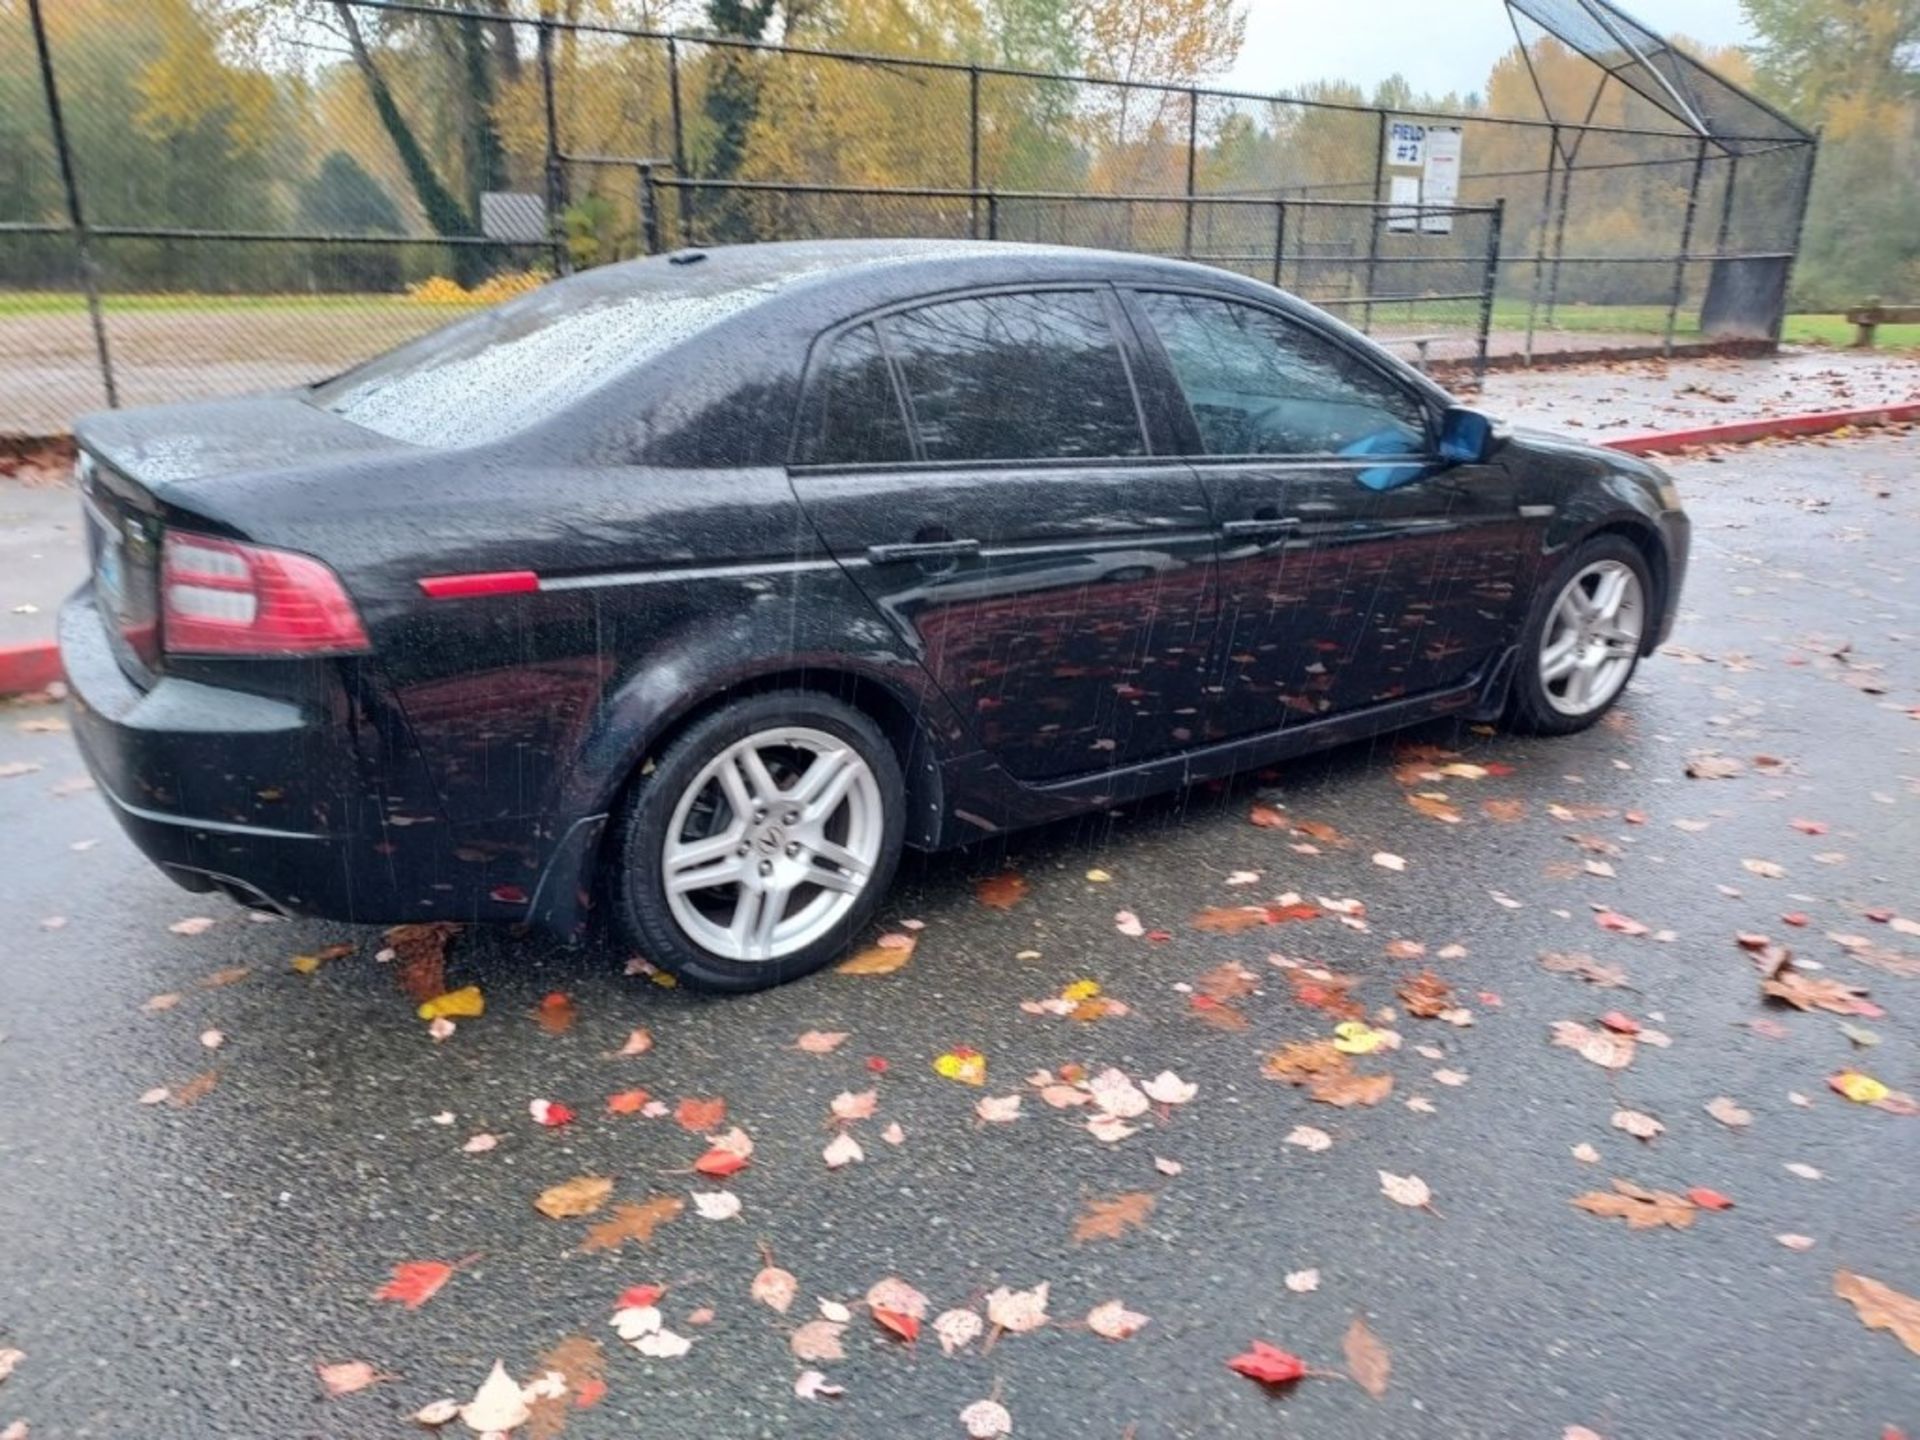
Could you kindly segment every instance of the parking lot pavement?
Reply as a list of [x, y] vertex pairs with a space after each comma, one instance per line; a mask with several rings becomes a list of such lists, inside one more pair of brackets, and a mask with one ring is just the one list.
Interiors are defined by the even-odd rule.
[[[1920, 1296], [1920, 1120], [1842, 1098], [1827, 1077], [1852, 1068], [1910, 1095], [1920, 1086], [1920, 503], [1911, 436], [1775, 446], [1675, 467], [1697, 521], [1694, 572], [1673, 651], [1646, 666], [1617, 718], [1573, 740], [1532, 741], [1441, 727], [910, 868], [885, 915], [918, 949], [890, 975], [825, 975], [758, 997], [711, 1001], [622, 974], [621, 956], [488, 932], [453, 940], [448, 983], [482, 987], [487, 1013], [436, 1044], [400, 992], [377, 931], [314, 922], [262, 923], [162, 880], [122, 840], [50, 710], [0, 711], [0, 874], [6, 875], [0, 1011], [0, 1350], [19, 1350], [0, 1408], [46, 1437], [365, 1437], [416, 1433], [406, 1418], [434, 1399], [470, 1400], [497, 1358], [522, 1383], [557, 1369], [571, 1389], [518, 1434], [884, 1437], [962, 1435], [962, 1407], [994, 1398], [1020, 1435], [1047, 1437], [1561, 1437], [1871, 1437], [1920, 1425], [1920, 1357], [1834, 1292], [1857, 1275]], [[862, 1297], [888, 1275], [927, 1295], [932, 1314], [1047, 1283], [1052, 1324], [944, 1354], [930, 1327], [910, 1346], [874, 1322]], [[1088, 1108], [1050, 1108], [1027, 1077], [1073, 1064], [1197, 1084], [1190, 1102], [1150, 1106], [1112, 1143], [1088, 1133]], [[1392, 1077], [1381, 1103], [1335, 1107], [1262, 1073], [1266, 1056], [1333, 1033], [1345, 986], [1368, 1020], [1350, 1073]], [[686, 1098], [717, 1099], [754, 1144], [750, 1166], [722, 1182], [687, 1173], [707, 1144], [671, 1114]], [[683, 1358], [645, 1358], [608, 1325], [617, 1298], [659, 1284], [665, 1327], [693, 1340]], [[1619, 1179], [1700, 1200], [1640, 1204], [1685, 1226], [1638, 1229], [1570, 1203]], [[1767, 1003], [1746, 933], [1793, 949], [1787, 984], [1861, 1014]], [[826, 1299], [854, 1306], [841, 1361], [796, 1359], [789, 1339]], [[597, 1214], [549, 1220], [531, 1205], [544, 1188], [583, 1174], [614, 1181]], [[1303, 1358], [1307, 1377], [1269, 1389], [1226, 1366], [1258, 1338]], [[1129, 1011], [1086, 1021], [1021, 1009], [1086, 979]], [[876, 1113], [844, 1123], [865, 1158], [829, 1171], [830, 1102], [872, 1089]], [[456, 1267], [417, 1310], [372, 1296], [409, 1261]], [[1379, 1395], [1341, 1377], [1356, 1317], [1391, 1358]], [[1453, 1020], [1415, 1017], [1397, 989], [1425, 968], [1445, 984]], [[1638, 1041], [1585, 1040], [1609, 1069], [1552, 1040], [1557, 1021], [1600, 1030], [1609, 1011]], [[1149, 1318], [1131, 1340], [1100, 1339], [1082, 1321], [1110, 1299]], [[768, 1258], [798, 1278], [785, 1316], [748, 1297]], [[658, 1196], [626, 1221], [653, 1237], [589, 1250], [591, 1226]], [[982, 1089], [934, 1073], [955, 1046], [985, 1055]], [[366, 1364], [375, 1382], [330, 1399], [316, 1365]], [[736, 1219], [702, 1219], [691, 1196], [724, 1190], [744, 1202]], [[1430, 1187], [1425, 1209], [1389, 1199], [1381, 1172]], [[671, 1113], [608, 1113], [608, 1097], [639, 1089]], [[816, 1367], [845, 1395], [799, 1399], [794, 1377]], [[1093, 1202], [1114, 1200], [1106, 1235], [1073, 1236]], [[1018, 1119], [987, 1124], [975, 1102], [1018, 1095]], [[1541, 953], [1592, 956], [1587, 978], [1542, 967]], [[1195, 917], [1296, 894], [1297, 910]], [[578, 1112], [561, 1128], [532, 1122], [538, 1098]], [[828, 1054], [795, 1047], [805, 1031], [847, 1033]], [[1707, 1113], [1721, 1096], [1751, 1118], [1735, 1126]], [[302, 975], [291, 960], [351, 946]], [[639, 1026], [652, 1049], [617, 1055]]]

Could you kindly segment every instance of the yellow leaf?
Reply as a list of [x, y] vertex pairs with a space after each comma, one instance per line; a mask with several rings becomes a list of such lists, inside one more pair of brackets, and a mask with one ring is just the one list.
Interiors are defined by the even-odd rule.
[[613, 1191], [613, 1181], [607, 1177], [580, 1176], [544, 1190], [533, 1202], [536, 1210], [552, 1219], [574, 1218], [597, 1211]]
[[836, 967], [837, 973], [852, 975], [881, 975], [893, 973], [906, 965], [913, 952], [913, 945], [891, 946], [876, 945], [861, 951]]
[[1061, 993], [1061, 999], [1071, 1003], [1076, 1003], [1093, 998], [1101, 993], [1101, 988], [1098, 983], [1090, 979], [1082, 979], [1067, 986]]
[[1373, 1030], [1363, 1022], [1345, 1021], [1336, 1026], [1333, 1044], [1336, 1050], [1346, 1054], [1368, 1054], [1378, 1048], [1383, 1038], [1380, 1032]]
[[315, 973], [321, 966], [323, 962], [318, 955], [308, 954], [301, 954], [293, 957], [290, 961], [290, 968], [299, 974], [309, 976]]
[[942, 1077], [973, 1086], [984, 1086], [986, 1078], [986, 1058], [973, 1050], [963, 1048], [944, 1053], [935, 1059], [932, 1067]]
[[1835, 1090], [1849, 1100], [1862, 1104], [1874, 1104], [1886, 1098], [1890, 1092], [1885, 1084], [1863, 1073], [1855, 1071], [1843, 1071], [1833, 1077], [1830, 1083]]
[[417, 1014], [420, 1019], [429, 1021], [442, 1018], [475, 1018], [484, 1014], [484, 998], [479, 986], [467, 986], [444, 994], [423, 1003], [418, 1007]]

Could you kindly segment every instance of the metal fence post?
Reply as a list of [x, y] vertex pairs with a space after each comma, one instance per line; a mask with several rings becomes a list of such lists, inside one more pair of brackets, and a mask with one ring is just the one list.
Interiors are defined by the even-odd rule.
[[1491, 326], [1501, 253], [1506, 201], [1503, 197], [1495, 199], [1489, 235], [1480, 319], [1475, 373], [1477, 381], [1484, 381], [1488, 365]]
[[1699, 193], [1707, 158], [1708, 142], [1703, 136], [1698, 142], [1691, 177], [1682, 231], [1679, 256], [1676, 262], [1674, 277], [1663, 342], [1663, 352], [1670, 357], [1673, 353], [1678, 311], [1683, 299], [1687, 266], [1698, 209]]
[[549, 242], [556, 271], [562, 275], [570, 274], [572, 269], [570, 252], [566, 242], [563, 213], [567, 200], [558, 129], [557, 104], [552, 58], [553, 26], [549, 19], [541, 19], [537, 31], [537, 56], [541, 80], [546, 145], [545, 182]]
[[1197, 141], [1198, 89], [1189, 87], [1187, 94], [1189, 105], [1189, 119], [1187, 141], [1183, 241], [1183, 258], [1192, 259], [1197, 173]]
[[1286, 201], [1278, 198], [1275, 203], [1276, 215], [1274, 238], [1274, 256], [1272, 272], [1272, 282], [1275, 288], [1282, 288], [1283, 262], [1286, 222]]
[[979, 227], [978, 196], [980, 184], [980, 71], [977, 64], [969, 66], [969, 177], [968, 188], [975, 193], [969, 200], [970, 220], [970, 237], [977, 240]]
[[644, 253], [650, 255], [659, 253], [660, 247], [656, 184], [653, 173], [653, 167], [649, 164], [638, 165], [638, 207]]
[[1792, 282], [1803, 242], [1817, 166], [1821, 139], [1820, 131], [1816, 131], [1808, 147], [1795, 216], [1793, 237], [1787, 269], [1771, 331], [1771, 338], [1777, 344], [1780, 340], [1789, 303]]
[[[682, 100], [677, 42], [670, 34], [666, 40], [673, 161], [676, 179], [682, 181], [690, 178], [685, 151]], [[684, 185], [676, 185], [675, 190], [681, 244], [690, 243], [690, 193]]]
[[1552, 215], [1555, 173], [1560, 153], [1559, 126], [1550, 127], [1550, 143], [1549, 158], [1540, 210], [1533, 269], [1533, 282], [1529, 305], [1524, 350], [1524, 363], [1530, 366], [1532, 361], [1537, 315], [1545, 278], [1545, 260]]
[[1570, 163], [1565, 166], [1562, 175], [1553, 251], [1553, 260], [1550, 270], [1545, 321], [1550, 327], [1554, 324], [1559, 295], [1570, 201], [1571, 183], [1576, 171]]
[[78, 181], [59, 97], [53, 61], [40, 0], [29, 0], [28, 8], [66, 203], [107, 404], [111, 408], [118, 407], [118, 395], [101, 300], [98, 271], [92, 256]]
[[998, 201], [995, 193], [990, 190], [986, 192], [988, 230], [987, 239], [992, 240], [998, 240]]
[[1385, 215], [1381, 207], [1386, 171], [1386, 153], [1388, 130], [1388, 112], [1380, 109], [1377, 113], [1377, 127], [1373, 174], [1372, 205], [1369, 211], [1369, 231], [1367, 263], [1364, 280], [1361, 330], [1370, 334], [1373, 310], [1372, 298], [1374, 291], [1379, 250]]

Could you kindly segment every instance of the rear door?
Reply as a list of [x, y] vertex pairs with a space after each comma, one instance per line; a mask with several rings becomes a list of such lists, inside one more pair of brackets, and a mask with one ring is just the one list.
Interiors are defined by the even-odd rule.
[[1501, 465], [1441, 467], [1430, 448], [1431, 410], [1423, 397], [1340, 338], [1284, 313], [1220, 293], [1141, 290], [1130, 295], [1142, 331], [1186, 398], [1186, 444], [1220, 527], [1220, 620], [1214, 661], [1222, 693], [1215, 717], [1222, 735], [1252, 733], [1462, 684], [1495, 659], [1507, 636], [1518, 568], [1529, 535], [1512, 479]]
[[832, 332], [815, 347], [793, 482], [802, 505], [829, 548], [883, 616], [908, 640], [986, 749], [1020, 780], [1041, 782], [1152, 758], [1197, 740], [1213, 623], [1211, 519], [1203, 490], [1189, 465], [1153, 450], [1133, 379], [1140, 355], [1112, 290], [1100, 286], [974, 292], [905, 307]]

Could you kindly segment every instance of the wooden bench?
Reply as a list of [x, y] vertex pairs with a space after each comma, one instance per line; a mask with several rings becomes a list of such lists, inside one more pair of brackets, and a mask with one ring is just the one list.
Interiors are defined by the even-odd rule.
[[1845, 319], [1856, 328], [1853, 348], [1873, 348], [1876, 328], [1883, 324], [1920, 324], [1920, 306], [1887, 305], [1877, 299], [1872, 299], [1866, 305], [1847, 310]]

